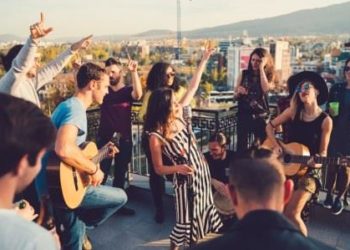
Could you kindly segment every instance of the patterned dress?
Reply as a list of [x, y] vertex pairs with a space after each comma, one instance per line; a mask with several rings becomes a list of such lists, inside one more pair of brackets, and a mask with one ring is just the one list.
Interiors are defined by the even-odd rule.
[[[173, 186], [174, 186], [176, 203], [176, 223], [170, 235], [170, 240], [178, 246], [183, 245], [189, 245], [191, 235], [192, 237], [192, 242], [196, 242], [210, 232], [217, 232], [222, 225], [222, 222], [213, 202], [210, 173], [209, 168], [204, 156], [198, 148], [194, 136], [191, 130], [191, 148], [190, 160], [195, 172], [190, 178], [179, 174], [174, 175]], [[188, 141], [188, 136], [187, 129], [185, 128], [174, 136], [171, 140], [167, 140], [158, 133], [154, 132], [150, 133], [161, 139], [163, 143], [162, 152], [164, 154], [172, 160], [174, 164], [182, 164], [187, 163]], [[191, 178], [194, 196], [193, 197], [193, 220], [190, 219], [191, 215], [189, 208], [189, 193], [188, 186]]]

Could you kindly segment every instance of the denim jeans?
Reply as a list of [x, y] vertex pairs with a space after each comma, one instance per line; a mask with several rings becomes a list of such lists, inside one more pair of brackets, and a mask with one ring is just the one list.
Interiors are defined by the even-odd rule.
[[63, 250], [81, 250], [82, 248], [83, 238], [85, 234], [86, 228], [93, 228], [101, 224], [105, 221], [127, 202], [127, 194], [121, 189], [101, 185], [97, 187], [89, 186], [82, 202], [78, 208], [73, 210], [60, 208], [55, 208], [55, 213], [56, 225], [59, 232]]

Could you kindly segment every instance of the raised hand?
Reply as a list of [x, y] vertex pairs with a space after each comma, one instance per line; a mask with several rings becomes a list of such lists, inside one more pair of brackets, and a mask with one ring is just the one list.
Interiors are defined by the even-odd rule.
[[261, 60], [261, 62], [259, 66], [260, 66], [260, 69], [264, 69], [267, 64], [268, 60], [268, 58], [266, 57], [262, 57]]
[[86, 37], [77, 42], [73, 43], [71, 46], [71, 50], [73, 51], [77, 51], [82, 49], [86, 49], [92, 42], [92, 36], [94, 35], [90, 35]]
[[32, 39], [37, 39], [45, 36], [53, 30], [53, 28], [52, 27], [46, 28], [44, 24], [44, 14], [42, 13], [40, 13], [40, 21], [30, 26], [30, 31]]
[[132, 72], [137, 72], [138, 62], [133, 60], [129, 60], [128, 65], [128, 70], [130, 70]]
[[213, 52], [217, 49], [213, 47], [211, 43], [212, 42], [206, 42], [205, 46], [204, 47], [204, 51], [203, 55], [202, 60], [208, 60], [213, 53]]

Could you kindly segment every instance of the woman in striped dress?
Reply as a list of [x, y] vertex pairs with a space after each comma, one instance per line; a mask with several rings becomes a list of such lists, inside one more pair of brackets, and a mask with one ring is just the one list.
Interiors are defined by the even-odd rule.
[[[197, 147], [193, 133], [190, 131], [191, 140], [190, 151], [190, 162], [187, 161], [189, 148], [188, 143], [188, 132], [186, 128], [186, 124], [183, 119], [182, 108], [188, 105], [193, 97], [198, 87], [201, 75], [209, 58], [214, 49], [206, 48], [203, 57], [197, 70], [199, 71], [198, 78], [192, 79], [186, 92], [180, 102], [177, 102], [173, 92], [170, 88], [163, 88], [156, 90], [151, 94], [145, 118], [144, 129], [149, 135], [149, 145], [152, 157], [152, 161], [157, 174], [162, 175], [174, 174], [174, 179], [173, 183], [175, 191], [176, 205], [176, 223], [170, 236], [171, 244], [170, 249], [177, 249], [182, 245], [188, 245], [192, 242], [196, 242], [210, 232], [216, 232], [222, 225], [220, 218], [214, 206], [211, 189], [210, 174], [208, 165], [203, 155]], [[162, 153], [172, 160], [173, 166], [164, 166], [162, 159]], [[189, 190], [188, 188], [190, 182], [194, 195], [192, 204]]]

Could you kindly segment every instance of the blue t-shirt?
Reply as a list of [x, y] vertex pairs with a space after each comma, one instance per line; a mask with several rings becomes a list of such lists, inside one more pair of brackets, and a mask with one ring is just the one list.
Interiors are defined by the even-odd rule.
[[76, 142], [78, 146], [85, 141], [87, 136], [87, 120], [86, 111], [83, 105], [79, 99], [75, 97], [72, 97], [61, 103], [57, 107], [53, 113], [51, 118], [53, 122], [57, 129], [58, 129], [64, 125], [68, 125], [68, 124], [76, 126], [78, 129], [77, 139]]
[[[71, 97], [65, 101], [60, 103], [55, 110], [52, 115], [51, 119], [57, 130], [64, 125], [68, 125], [68, 124], [76, 126], [78, 128], [78, 132], [76, 142], [77, 146], [86, 141], [87, 133], [87, 120], [86, 111], [83, 105], [79, 99], [75, 97]], [[48, 157], [51, 152], [47, 152], [42, 160], [42, 168], [40, 172], [35, 181], [36, 189], [40, 198], [43, 195], [48, 194], [48, 188], [46, 174], [46, 169]]]

